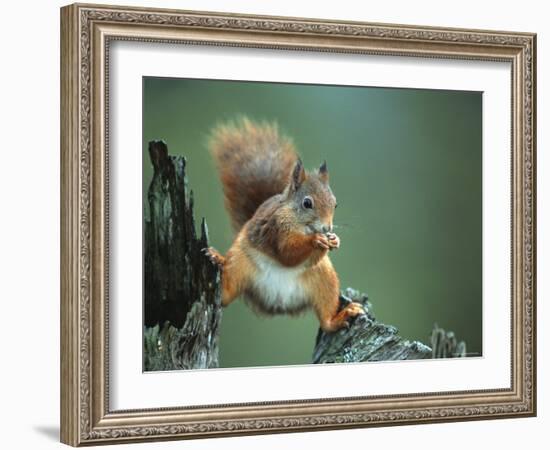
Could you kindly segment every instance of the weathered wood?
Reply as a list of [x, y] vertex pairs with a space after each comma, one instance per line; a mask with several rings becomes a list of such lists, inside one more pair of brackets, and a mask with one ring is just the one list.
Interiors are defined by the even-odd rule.
[[218, 366], [218, 339], [221, 316], [220, 271], [201, 251], [208, 246], [208, 234], [205, 220], [201, 225], [201, 236], [197, 237], [194, 220], [192, 191], [188, 192], [187, 181], [185, 173], [186, 161], [183, 157], [169, 156], [166, 144], [161, 141], [151, 141], [149, 145], [149, 152], [154, 171], [154, 175], [148, 190], [149, 219], [145, 221], [144, 248], [144, 370], [198, 369]]
[[446, 332], [443, 328], [440, 328], [436, 323], [433, 329], [431, 338], [432, 350], [432, 354], [433, 358], [448, 358], [465, 357], [467, 356], [466, 343], [463, 341], [458, 341], [453, 331]]
[[342, 306], [352, 301], [362, 303], [366, 314], [358, 316], [350, 321], [350, 327], [333, 333], [326, 333], [319, 329], [313, 354], [312, 362], [317, 364], [322, 363], [344, 363], [370, 361], [403, 360], [408, 359], [424, 359], [432, 357], [432, 349], [424, 344], [417, 341], [409, 341], [399, 336], [398, 331], [395, 327], [377, 322], [372, 311], [372, 305], [368, 300], [368, 296], [348, 287], [340, 298]]

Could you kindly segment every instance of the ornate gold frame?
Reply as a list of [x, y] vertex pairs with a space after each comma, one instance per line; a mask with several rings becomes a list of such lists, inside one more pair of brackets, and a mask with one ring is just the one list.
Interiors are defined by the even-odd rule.
[[[135, 441], [301, 431], [386, 425], [529, 416], [536, 414], [536, 369], [535, 264], [536, 260], [535, 161], [535, 70], [536, 38], [535, 34], [408, 26], [320, 20], [75, 4], [61, 9], [61, 396], [61, 441], [74, 446]], [[432, 393], [344, 399], [326, 399], [154, 410], [110, 411], [108, 398], [108, 303], [105, 290], [108, 284], [107, 255], [108, 198], [106, 194], [108, 151], [107, 145], [108, 125], [106, 68], [109, 54], [109, 42], [116, 39], [318, 51], [506, 61], [512, 65], [512, 300], [512, 383], [509, 389]]]

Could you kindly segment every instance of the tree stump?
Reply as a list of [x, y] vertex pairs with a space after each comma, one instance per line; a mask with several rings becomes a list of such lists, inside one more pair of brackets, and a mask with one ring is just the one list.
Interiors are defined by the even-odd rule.
[[398, 335], [398, 331], [395, 327], [383, 324], [377, 321], [372, 311], [372, 306], [368, 299], [368, 296], [348, 287], [340, 298], [341, 306], [353, 301], [363, 304], [365, 313], [351, 320], [349, 329], [342, 329], [333, 333], [326, 333], [319, 329], [313, 354], [312, 362], [317, 364], [322, 363], [345, 363], [356, 362], [419, 359], [432, 358], [432, 349], [421, 342], [406, 340]]
[[193, 194], [188, 189], [185, 171], [186, 161], [184, 157], [169, 156], [166, 144], [161, 141], [151, 141], [149, 145], [149, 153], [154, 171], [153, 178], [148, 190], [149, 219], [145, 221], [144, 253], [144, 370], [196, 369], [218, 367], [218, 345], [221, 316], [220, 271], [201, 251], [208, 246], [208, 233], [205, 219], [201, 224], [201, 236], [197, 238], [193, 209]]
[[433, 352], [432, 354], [433, 358], [448, 358], [467, 357], [466, 344], [464, 341], [458, 341], [453, 331], [446, 331], [438, 326], [439, 325], [435, 324], [432, 332], [431, 341]]

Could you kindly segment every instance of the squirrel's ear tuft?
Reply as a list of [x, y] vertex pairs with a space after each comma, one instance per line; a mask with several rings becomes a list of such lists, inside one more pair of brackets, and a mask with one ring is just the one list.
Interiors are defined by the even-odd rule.
[[302, 161], [299, 157], [293, 169], [291, 181], [291, 188], [293, 191], [297, 191], [306, 178], [306, 173]]
[[328, 182], [329, 176], [326, 160], [324, 160], [319, 169], [319, 177], [322, 181], [327, 182]]

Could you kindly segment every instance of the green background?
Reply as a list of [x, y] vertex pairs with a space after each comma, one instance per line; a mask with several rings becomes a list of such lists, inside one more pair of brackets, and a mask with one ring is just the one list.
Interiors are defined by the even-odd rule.
[[[326, 158], [338, 207], [334, 221], [342, 248], [330, 254], [343, 288], [350, 286], [368, 294], [378, 320], [397, 326], [403, 336], [429, 344], [429, 336], [434, 323], [454, 332], [467, 343], [468, 352], [480, 354], [482, 342], [482, 114], [482, 94], [477, 92], [308, 85], [206, 80], [147, 78], [143, 82], [143, 170], [144, 208], [147, 215], [146, 190], [153, 175], [146, 144], [153, 139], [166, 140], [170, 153], [185, 155], [188, 161], [188, 178], [195, 195], [195, 218], [207, 217], [211, 244], [223, 253], [230, 247], [233, 235], [223, 203], [222, 189], [206, 144], [209, 131], [217, 123], [245, 113], [251, 119], [277, 121], [281, 129], [293, 139], [306, 167], [315, 168]], [[265, 318], [256, 316], [239, 300], [224, 310], [220, 341], [220, 367], [304, 364], [310, 360], [319, 323], [311, 311], [298, 318], [281, 317]]]

